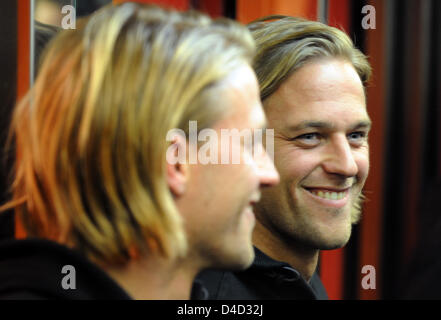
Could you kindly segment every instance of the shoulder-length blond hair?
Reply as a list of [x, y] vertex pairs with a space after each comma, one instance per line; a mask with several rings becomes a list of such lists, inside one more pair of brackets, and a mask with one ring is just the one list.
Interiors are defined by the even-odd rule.
[[13, 198], [3, 209], [14, 207], [29, 236], [43, 237], [73, 246], [104, 263], [123, 263], [146, 252], [156, 251], [168, 257], [183, 255], [187, 249], [187, 243], [180, 215], [177, 211], [165, 177], [166, 134], [170, 129], [180, 128], [187, 132], [189, 119], [198, 121], [199, 130], [212, 125], [224, 110], [207, 103], [208, 93], [234, 69], [245, 63], [250, 63], [254, 53], [254, 41], [245, 27], [226, 19], [214, 20], [195, 12], [180, 13], [153, 6], [126, 3], [121, 5], [105, 7], [83, 21], [78, 21], [76, 30], [63, 30], [51, 43], [46, 51], [35, 85], [14, 111], [12, 128], [17, 150], [16, 175], [12, 186]]

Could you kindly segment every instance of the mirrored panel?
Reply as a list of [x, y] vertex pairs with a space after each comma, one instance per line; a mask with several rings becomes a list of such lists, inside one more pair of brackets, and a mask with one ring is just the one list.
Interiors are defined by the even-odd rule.
[[63, 29], [75, 29], [76, 19], [82, 17], [89, 15], [103, 6], [112, 2], [112, 0], [31, 0], [31, 54], [30, 52], [31, 68], [30, 72], [31, 78], [31, 86], [37, 74], [40, 61], [41, 54], [47, 44], [57, 32]]

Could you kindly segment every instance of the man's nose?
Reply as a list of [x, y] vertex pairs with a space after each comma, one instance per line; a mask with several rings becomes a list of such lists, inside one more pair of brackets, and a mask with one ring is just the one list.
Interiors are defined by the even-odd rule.
[[333, 139], [327, 147], [327, 151], [326, 157], [322, 164], [323, 167], [326, 172], [340, 175], [344, 176], [349, 177], [355, 176], [358, 172], [358, 167], [354, 157], [353, 151], [348, 141], [346, 136], [338, 136]]

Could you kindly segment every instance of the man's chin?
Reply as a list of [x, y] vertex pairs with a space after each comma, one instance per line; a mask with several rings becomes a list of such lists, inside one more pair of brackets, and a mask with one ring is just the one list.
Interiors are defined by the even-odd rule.
[[254, 260], [254, 251], [246, 256], [246, 259], [243, 255], [240, 260], [237, 260], [238, 262], [233, 270], [240, 271], [244, 270], [250, 267]]
[[326, 233], [323, 229], [312, 236], [301, 238], [300, 236], [297, 241], [302, 244], [304, 248], [308, 248], [312, 250], [333, 250], [341, 248], [345, 246], [348, 242], [350, 238], [351, 234], [351, 229], [348, 230], [345, 228], [338, 231], [333, 234]]
[[238, 258], [233, 261], [227, 269], [233, 270], [236, 271], [242, 271], [246, 269], [251, 266], [251, 265], [254, 260], [254, 250], [253, 250], [249, 253], [245, 254], [241, 254]]
[[317, 244], [317, 248], [320, 250], [332, 250], [339, 249], [345, 246], [348, 242], [350, 238], [350, 232], [349, 235], [345, 237], [340, 238], [326, 239]]
[[236, 271], [241, 271], [246, 269], [251, 266], [254, 259], [254, 251], [251, 247], [251, 249], [241, 251], [233, 254], [223, 255], [218, 255], [216, 261], [213, 262], [211, 268], [223, 270]]
[[348, 243], [346, 242], [342, 243], [336, 244], [329, 244], [323, 245], [318, 249], [321, 250], [326, 251], [330, 250], [334, 250], [342, 248]]

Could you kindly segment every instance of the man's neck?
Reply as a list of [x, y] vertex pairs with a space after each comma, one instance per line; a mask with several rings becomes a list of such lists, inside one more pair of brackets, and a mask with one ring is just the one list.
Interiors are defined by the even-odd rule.
[[185, 300], [189, 299], [193, 281], [198, 271], [197, 268], [188, 267], [184, 261], [173, 261], [158, 257], [151, 257], [133, 261], [123, 267], [102, 267], [133, 299], [140, 300]]
[[256, 225], [253, 234], [253, 243], [257, 248], [270, 257], [276, 260], [285, 262], [289, 264], [298, 271], [308, 283], [316, 269], [318, 261], [319, 253], [319, 249], [312, 249], [303, 247], [296, 243], [284, 241], [278, 237], [264, 226], [256, 219]]

